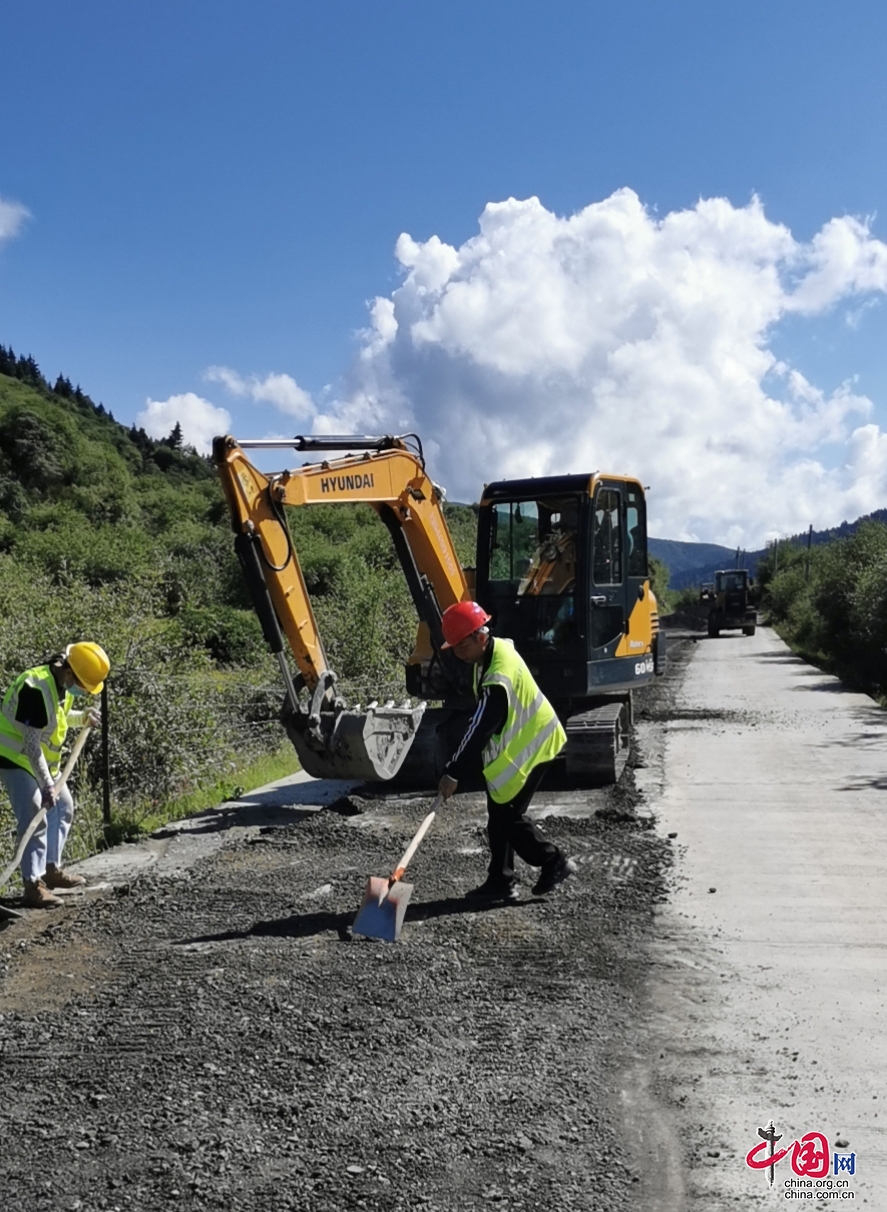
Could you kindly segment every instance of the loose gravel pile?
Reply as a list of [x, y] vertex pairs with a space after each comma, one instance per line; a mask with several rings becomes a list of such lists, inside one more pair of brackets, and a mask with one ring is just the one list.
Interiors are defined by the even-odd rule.
[[[4, 1212], [56, 1209], [298, 1209], [302, 1212], [498, 1209], [619, 1212], [632, 1206], [636, 1180], [621, 1137], [616, 1078], [636, 1030], [646, 964], [644, 947], [656, 904], [664, 898], [671, 850], [639, 803], [630, 765], [619, 788], [587, 793], [542, 792], [538, 803], [578, 805], [581, 814], [547, 816], [542, 827], [579, 863], [579, 874], [545, 900], [530, 895], [534, 873], [524, 868], [521, 904], [483, 909], [463, 896], [484, 877], [483, 796], [462, 795], [440, 813], [409, 869], [414, 889], [401, 939], [393, 945], [350, 935], [367, 875], [386, 875], [431, 804], [428, 797], [351, 798], [350, 806], [299, 814], [280, 827], [230, 828], [222, 845], [187, 868], [159, 863], [115, 891], [72, 898], [62, 910], [34, 913], [0, 931], [0, 1187]], [[658, 719], [670, 688], [659, 681], [640, 705]]]

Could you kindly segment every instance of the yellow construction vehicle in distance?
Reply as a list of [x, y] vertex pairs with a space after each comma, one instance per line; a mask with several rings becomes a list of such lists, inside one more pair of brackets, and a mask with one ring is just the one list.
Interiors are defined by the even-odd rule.
[[709, 637], [716, 638], [722, 630], [741, 629], [744, 635], [753, 636], [756, 630], [758, 591], [746, 568], [715, 571], [715, 582], [701, 586], [700, 602], [708, 606], [707, 627]]
[[[266, 640], [279, 662], [286, 691], [283, 722], [305, 770], [314, 776], [382, 780], [395, 778], [427, 786], [434, 784], [464, 729], [471, 706], [470, 671], [444, 646], [440, 623], [443, 611], [454, 602], [476, 598], [492, 616], [494, 631], [513, 640], [567, 728], [566, 771], [570, 778], [590, 782], [614, 782], [627, 759], [632, 690], [663, 670], [664, 646], [648, 572], [644, 491], [638, 480], [598, 473], [501, 482], [486, 485], [479, 509], [476, 573], [461, 567], [442, 511], [443, 490], [429, 478], [417, 435], [395, 436], [299, 436], [287, 442], [216, 437], [212, 452], [231, 513], [236, 548]], [[416, 643], [406, 666], [405, 689], [417, 701], [354, 710], [345, 703], [328, 663], [285, 516], [285, 508], [337, 502], [362, 502], [374, 510], [389, 531], [418, 615]], [[278, 448], [315, 453], [346, 451], [341, 457], [305, 463], [299, 468], [265, 475], [248, 460], [245, 450]], [[285, 647], [289, 647], [299, 672], [291, 674]]]

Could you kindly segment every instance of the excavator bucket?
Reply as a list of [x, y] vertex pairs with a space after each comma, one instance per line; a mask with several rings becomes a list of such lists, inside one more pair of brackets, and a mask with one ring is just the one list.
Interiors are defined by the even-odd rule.
[[374, 704], [364, 710], [350, 709], [322, 712], [319, 721], [312, 722], [307, 712], [297, 714], [285, 709], [283, 722], [304, 770], [313, 777], [375, 781], [392, 779], [398, 772], [409, 751], [423, 717], [424, 705], [396, 707], [391, 703], [381, 707]]

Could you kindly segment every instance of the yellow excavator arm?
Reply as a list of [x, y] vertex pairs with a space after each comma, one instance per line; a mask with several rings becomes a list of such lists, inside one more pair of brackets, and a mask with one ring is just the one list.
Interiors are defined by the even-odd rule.
[[[424, 706], [349, 711], [338, 692], [335, 675], [329, 668], [305, 582], [286, 522], [285, 507], [327, 503], [363, 503], [374, 509], [390, 532], [421, 622], [417, 654], [442, 660], [440, 618], [446, 607], [471, 595], [442, 512], [443, 492], [426, 474], [420, 443], [413, 435], [380, 437], [352, 436], [301, 436], [288, 441], [239, 441], [229, 436], [215, 438], [213, 452], [234, 527], [236, 547], [267, 642], [278, 658], [288, 692], [284, 722], [307, 772], [328, 777], [391, 778], [396, 774], [412, 742]], [[302, 452], [349, 451], [345, 456], [305, 464], [301, 468], [268, 474], [257, 469], [244, 453], [247, 448], [287, 448]], [[284, 656], [282, 631], [300, 673], [294, 681]], [[301, 688], [308, 690], [309, 702], [300, 701]]]

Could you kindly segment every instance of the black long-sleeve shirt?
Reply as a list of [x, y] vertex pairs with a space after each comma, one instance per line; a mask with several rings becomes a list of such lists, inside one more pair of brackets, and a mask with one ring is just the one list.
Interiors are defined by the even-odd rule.
[[[504, 727], [508, 713], [508, 698], [504, 687], [497, 685], [481, 687], [476, 709], [457, 749], [445, 767], [445, 773], [458, 782], [481, 770], [483, 750], [490, 738]], [[482, 681], [492, 659], [495, 640], [492, 636], [478, 670], [478, 682]]]

